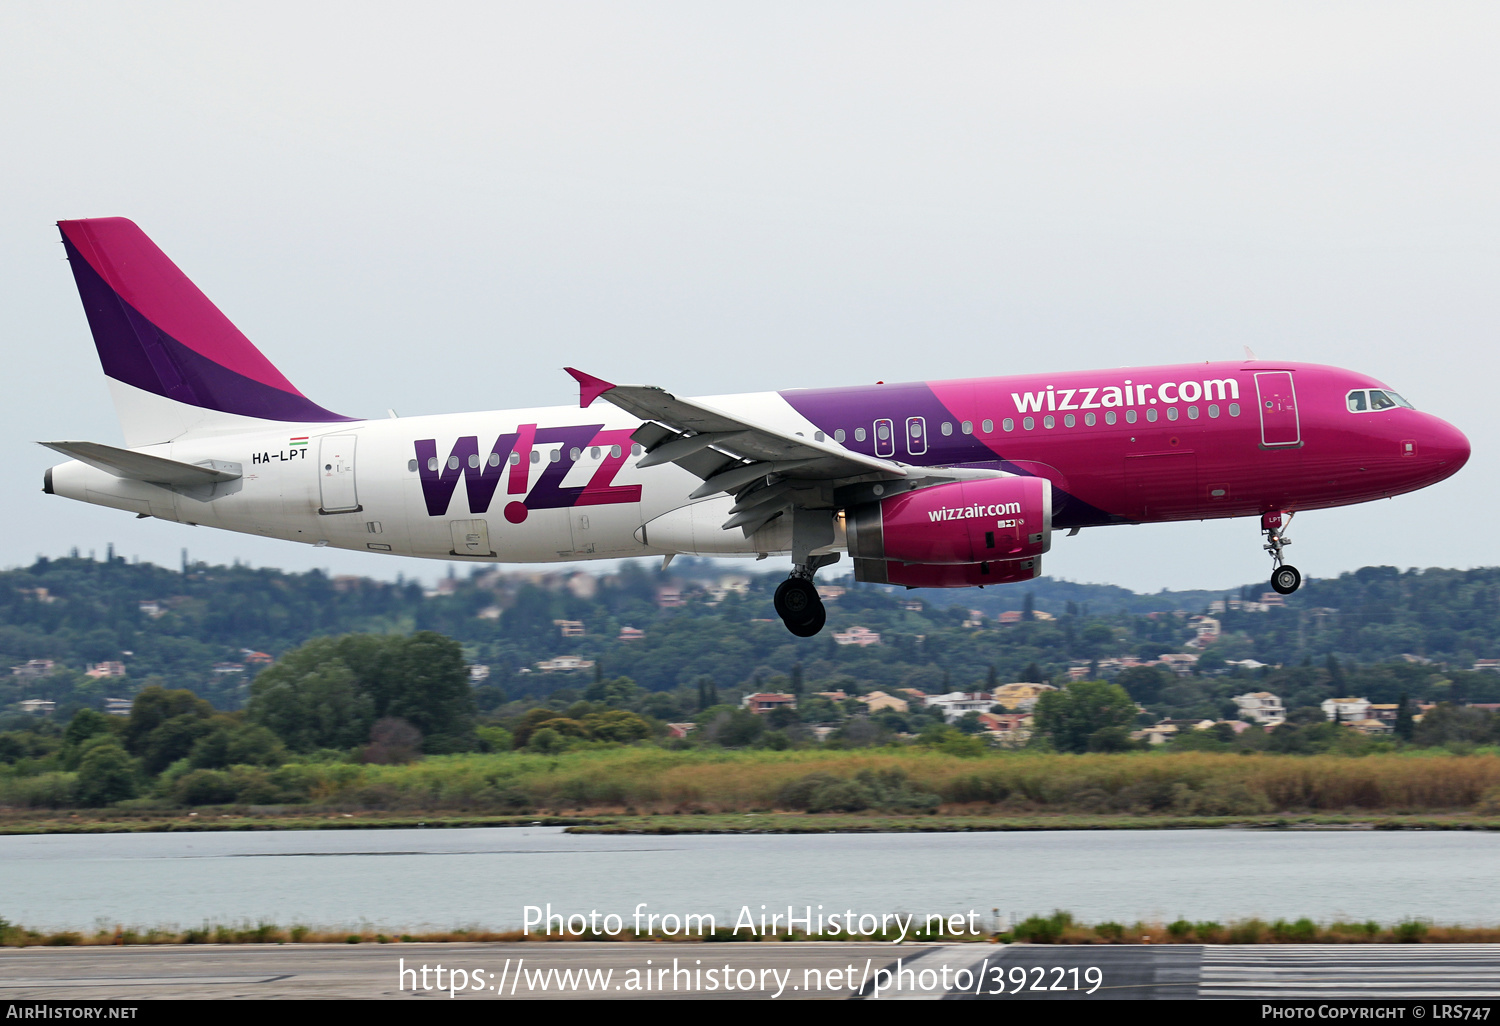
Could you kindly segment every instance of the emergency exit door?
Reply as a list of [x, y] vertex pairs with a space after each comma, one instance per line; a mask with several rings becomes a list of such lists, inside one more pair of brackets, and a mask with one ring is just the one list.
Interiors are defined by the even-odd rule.
[[358, 501], [355, 472], [355, 454], [357, 435], [327, 435], [321, 438], [319, 453], [320, 497], [319, 513], [324, 515], [359, 511], [361, 507]]

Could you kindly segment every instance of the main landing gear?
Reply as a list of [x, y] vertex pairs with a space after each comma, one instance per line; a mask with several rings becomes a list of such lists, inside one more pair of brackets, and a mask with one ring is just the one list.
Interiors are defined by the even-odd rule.
[[1297, 568], [1283, 562], [1283, 548], [1292, 543], [1284, 534], [1294, 514], [1293, 512], [1274, 511], [1262, 514], [1261, 529], [1268, 539], [1263, 548], [1271, 554], [1273, 566], [1270, 582], [1273, 590], [1282, 595], [1292, 594], [1300, 587], [1302, 576]]
[[791, 576], [776, 588], [773, 600], [775, 610], [791, 633], [799, 637], [812, 637], [821, 631], [826, 622], [826, 611], [813, 583], [813, 577], [817, 569], [835, 562], [840, 558], [838, 552], [809, 557], [807, 562], [795, 565]]

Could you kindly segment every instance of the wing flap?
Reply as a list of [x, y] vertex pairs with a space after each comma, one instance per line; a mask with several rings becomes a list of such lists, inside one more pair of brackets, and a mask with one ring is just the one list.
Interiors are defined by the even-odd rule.
[[908, 475], [904, 465], [851, 451], [834, 442], [806, 438], [672, 394], [656, 386], [612, 384], [569, 367], [568, 372], [581, 383], [580, 399], [586, 404], [599, 397], [647, 423], [632, 436], [648, 449], [640, 464], [643, 468], [672, 462], [706, 481], [693, 494], [694, 498], [723, 491], [736, 492], [756, 478], [775, 474], [793, 480], [832, 481], [859, 479], [899, 479]]

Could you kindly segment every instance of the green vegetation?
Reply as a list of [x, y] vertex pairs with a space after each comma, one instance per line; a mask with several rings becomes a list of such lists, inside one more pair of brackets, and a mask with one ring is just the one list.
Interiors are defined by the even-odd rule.
[[[35, 679], [0, 676], [0, 711], [28, 698], [54, 701], [64, 723], [82, 707], [101, 709], [104, 697], [130, 698], [147, 685], [189, 690], [226, 712], [244, 707], [257, 668], [245, 653], [282, 657], [310, 640], [350, 634], [403, 635], [429, 630], [458, 641], [465, 662], [489, 666], [490, 676], [473, 692], [478, 711], [489, 714], [513, 700], [544, 704], [560, 691], [576, 702], [594, 674], [535, 672], [536, 662], [567, 653], [604, 664], [607, 679], [627, 678], [661, 708], [638, 710], [664, 720], [760, 689], [860, 692], [915, 687], [934, 693], [1016, 680], [1056, 680], [1071, 664], [1180, 651], [1192, 633], [1180, 612], [1200, 613], [1212, 599], [1259, 599], [1260, 583], [1225, 595], [1200, 592], [1135, 595], [1119, 588], [1043, 580], [1018, 588], [908, 592], [842, 581], [850, 589], [828, 605], [828, 628], [815, 639], [792, 639], [775, 619], [770, 598], [781, 574], [747, 574], [728, 592], [714, 584], [726, 572], [683, 558], [664, 573], [627, 563], [614, 575], [505, 575], [479, 565], [428, 594], [418, 584], [194, 564], [179, 572], [144, 564], [71, 557], [0, 573], [0, 667], [53, 659], [52, 671]], [[1217, 719], [1229, 712], [1228, 697], [1247, 690], [1271, 690], [1292, 710], [1351, 692], [1378, 702], [1500, 702], [1500, 674], [1468, 671], [1476, 659], [1500, 656], [1500, 569], [1405, 571], [1373, 566], [1335, 579], [1309, 581], [1279, 609], [1217, 613], [1222, 633], [1201, 654], [1198, 672], [1182, 677], [1149, 666], [1114, 679], [1156, 718]], [[837, 646], [831, 635], [856, 624], [882, 633], [878, 646]], [[89, 678], [83, 670], [103, 660], [124, 663], [126, 678]], [[1028, 609], [1055, 617], [997, 626], [999, 611]], [[677, 588], [682, 605], [659, 605], [657, 589]], [[554, 620], [578, 621], [584, 635], [564, 637]], [[1270, 666], [1253, 672], [1226, 662], [1249, 658]], [[919, 733], [892, 713], [885, 729]], [[984, 627], [964, 627], [971, 608], [984, 614]], [[646, 632], [639, 640], [619, 640], [626, 625]]]
[[[1208, 752], [1063, 755], [1040, 752], [995, 752], [976, 758], [913, 745], [854, 750], [731, 751], [708, 746], [673, 751], [648, 743], [592, 742], [599, 746], [555, 753], [532, 751], [430, 756], [404, 765], [318, 756], [273, 767], [238, 765], [222, 769], [192, 769], [190, 759], [179, 760], [154, 780], [132, 776], [140, 796], [123, 804], [130, 809], [277, 806], [267, 814], [302, 807], [349, 812], [364, 810], [496, 815], [748, 813], [795, 810], [924, 816], [937, 809], [948, 815], [998, 816], [1269, 817], [1316, 814], [1374, 817], [1425, 815], [1500, 815], [1500, 754], [1390, 753], [1365, 757], [1242, 755]], [[85, 780], [114, 780], [121, 747], [105, 741], [96, 750], [101, 771], [91, 779], [83, 771], [0, 777], [0, 804], [23, 810], [83, 806]]]
[[[917, 929], [906, 936], [918, 940], [1053, 944], [1141, 944], [1164, 943], [1246, 944], [1285, 944], [1500, 943], [1500, 927], [1438, 926], [1424, 920], [1404, 920], [1388, 926], [1375, 921], [1318, 923], [1308, 919], [1266, 921], [1256, 918], [1221, 923], [1187, 921], [1083, 924], [1067, 911], [1056, 911], [1047, 916], [1031, 916], [1008, 930], [978, 935], [939, 936]], [[304, 925], [285, 927], [265, 922], [234, 925], [208, 923], [193, 929], [102, 927], [89, 934], [72, 931], [45, 933], [0, 919], [0, 947], [195, 944], [375, 943], [380, 944], [452, 942], [566, 943], [570, 941], [642, 941], [682, 943], [704, 940], [720, 942], [894, 940], [893, 934], [857, 935], [831, 933], [808, 935], [800, 931], [736, 934], [727, 925], [704, 937], [628, 931], [615, 935], [587, 933], [579, 937], [526, 935], [519, 931], [500, 932], [474, 928], [422, 933], [315, 928]]]
[[1089, 751], [1125, 751], [1133, 747], [1128, 734], [1137, 717], [1136, 705], [1125, 688], [1100, 681], [1079, 681], [1061, 690], [1043, 694], [1037, 702], [1035, 710], [1035, 734], [1058, 751], [1079, 753]]
[[[779, 813], [785, 825], [807, 815], [921, 825], [986, 817], [996, 825], [1078, 818], [1235, 822], [1290, 816], [1455, 817], [1478, 824], [1500, 815], [1500, 717], [1469, 702], [1500, 701], [1500, 674], [1450, 669], [1500, 648], [1500, 570], [1400, 572], [1382, 567], [1309, 584], [1282, 608], [1222, 613], [1220, 633], [1190, 673], [1134, 665], [1105, 680], [1068, 681], [1069, 665], [1181, 650], [1194, 633], [1174, 607], [1190, 598], [1039, 581], [1031, 591], [923, 595], [858, 585], [829, 603], [829, 631], [813, 640], [788, 636], [769, 609], [776, 574], [712, 584], [722, 573], [686, 559], [665, 576], [628, 563], [614, 576], [509, 577], [482, 567], [429, 593], [413, 585], [198, 565], [180, 573], [118, 561], [68, 558], [0, 574], [0, 659], [55, 661], [0, 680], [0, 710], [26, 697], [57, 702], [53, 715], [0, 715], [0, 805], [11, 810], [107, 809], [133, 813], [260, 809], [267, 821], [324, 811], [493, 817], [577, 814], [658, 816], [642, 829], [682, 830], [672, 817]], [[996, 748], [973, 712], [951, 724], [930, 707], [868, 709], [861, 697], [986, 688], [1017, 678], [1062, 686], [1039, 697], [1030, 745], [1021, 751]], [[1158, 718], [1217, 719], [1233, 713], [1232, 694], [1273, 690], [1293, 712], [1280, 728], [1186, 730], [1149, 752], [1129, 732]], [[1394, 736], [1376, 739], [1324, 719], [1317, 702], [1351, 693], [1402, 706]], [[1033, 616], [1014, 625], [974, 624], [969, 607], [1019, 605]], [[749, 691], [789, 691], [798, 705], [755, 715], [739, 704]], [[831, 632], [857, 623], [882, 632], [880, 646], [837, 646]], [[127, 677], [87, 677], [80, 671], [91, 661], [124, 661]], [[588, 661], [576, 672], [545, 672], [538, 662], [568, 653]], [[104, 696], [133, 698], [128, 717], [103, 714]], [[1283, 664], [1251, 670], [1227, 662], [1249, 656]], [[1417, 721], [1410, 704], [1437, 702]]]

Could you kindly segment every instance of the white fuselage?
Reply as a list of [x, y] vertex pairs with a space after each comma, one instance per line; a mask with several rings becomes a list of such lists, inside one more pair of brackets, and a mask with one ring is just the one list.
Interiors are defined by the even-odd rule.
[[[723, 495], [690, 502], [688, 496], [702, 481], [674, 464], [637, 468], [641, 450], [628, 438], [641, 421], [604, 402], [590, 408], [556, 407], [327, 424], [254, 424], [255, 430], [202, 434], [135, 450], [191, 465], [210, 460], [241, 465], [242, 476], [235, 489], [209, 499], [118, 476], [75, 460], [53, 468], [51, 482], [55, 494], [168, 520], [332, 547], [429, 558], [500, 562], [540, 562], [688, 553], [752, 556], [791, 551], [790, 528], [776, 520], [747, 539], [740, 530], [722, 530], [733, 497]], [[703, 402], [787, 431], [811, 436], [816, 429], [775, 392], [713, 397]], [[829, 551], [844, 546], [841, 530]]]

